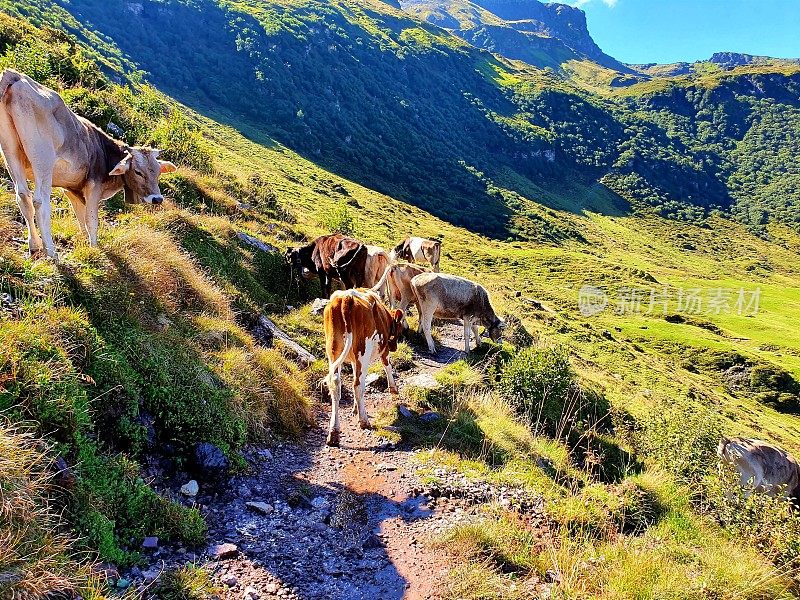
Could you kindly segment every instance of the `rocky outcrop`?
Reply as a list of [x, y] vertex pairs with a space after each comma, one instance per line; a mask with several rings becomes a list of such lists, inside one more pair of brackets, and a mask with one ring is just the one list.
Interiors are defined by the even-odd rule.
[[517, 60], [541, 67], [548, 66], [556, 68], [568, 60], [585, 58], [624, 73], [632, 73], [630, 68], [602, 52], [589, 33], [585, 14], [582, 10], [565, 4], [553, 3], [544, 4], [534, 0], [400, 0], [403, 9], [438, 26], [449, 30], [474, 46]]

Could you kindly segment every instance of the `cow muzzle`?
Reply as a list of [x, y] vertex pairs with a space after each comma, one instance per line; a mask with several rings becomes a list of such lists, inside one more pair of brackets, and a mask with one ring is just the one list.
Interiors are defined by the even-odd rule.
[[158, 194], [159, 195], [151, 195], [144, 198], [144, 202], [149, 204], [156, 205], [161, 205], [165, 199], [162, 195]]

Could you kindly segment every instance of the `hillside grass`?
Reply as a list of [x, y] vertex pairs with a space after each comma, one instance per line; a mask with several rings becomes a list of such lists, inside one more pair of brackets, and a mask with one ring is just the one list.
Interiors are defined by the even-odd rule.
[[[223, 150], [217, 155], [219, 164], [234, 171], [258, 171], [300, 218], [297, 227], [309, 238], [325, 233], [320, 216], [323, 207], [334, 206], [342, 201], [339, 185], [348, 192], [347, 201], [358, 204], [359, 235], [368, 242], [391, 247], [408, 234], [442, 238], [443, 244], [442, 270], [479, 280], [489, 289], [500, 312], [516, 313], [530, 330], [567, 343], [576, 355], [579, 372], [601, 385], [612, 401], [630, 409], [643, 408], [660, 399], [667, 400], [682, 390], [701, 389], [707, 402], [724, 406], [732, 431], [756, 433], [780, 441], [791, 449], [800, 450], [800, 419], [753, 401], [745, 392], [733, 393], [722, 384], [719, 373], [691, 372], [693, 351], [709, 349], [718, 354], [735, 353], [781, 367], [800, 379], [800, 338], [792, 324], [800, 317], [800, 268], [796, 260], [800, 235], [781, 225], [771, 226], [772, 242], [750, 234], [744, 226], [716, 217], [703, 226], [676, 223], [656, 217], [612, 217], [591, 213], [577, 215], [568, 211], [552, 211], [561, 225], [582, 232], [585, 242], [568, 239], [555, 243], [500, 242], [457, 228], [419, 209], [322, 171], [284, 147], [262, 147], [231, 130], [206, 122], [209, 137]], [[649, 290], [667, 286], [672, 295], [667, 315], [675, 314], [677, 289], [699, 288], [711, 294], [718, 288], [752, 291], [761, 287], [759, 313], [752, 317], [736, 315], [734, 297], [729, 311], [689, 316], [686, 323], [669, 323], [659, 313], [616, 315], [619, 288], [636, 285], [648, 291], [641, 312], [648, 310]], [[584, 284], [605, 288], [611, 297], [608, 309], [596, 317], [583, 317], [578, 310], [578, 292]], [[544, 309], [537, 309], [530, 301], [543, 303]], [[611, 331], [612, 341], [602, 335]]]

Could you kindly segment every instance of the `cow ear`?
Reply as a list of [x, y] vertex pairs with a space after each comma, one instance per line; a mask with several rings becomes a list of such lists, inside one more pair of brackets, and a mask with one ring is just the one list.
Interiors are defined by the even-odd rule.
[[169, 173], [173, 173], [177, 171], [177, 166], [171, 162], [167, 161], [159, 161], [160, 169], [161, 174]]
[[129, 152], [114, 168], [109, 174], [111, 176], [116, 176], [123, 175], [128, 172], [130, 168], [132, 156]]

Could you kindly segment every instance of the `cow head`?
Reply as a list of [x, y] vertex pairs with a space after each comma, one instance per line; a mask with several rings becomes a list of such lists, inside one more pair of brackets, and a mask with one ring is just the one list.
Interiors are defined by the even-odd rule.
[[178, 169], [173, 163], [158, 160], [159, 150], [147, 148], [124, 146], [125, 155], [109, 174], [111, 176], [122, 176], [125, 190], [125, 201], [132, 203], [142, 203], [160, 205], [163, 200], [158, 181], [161, 174], [174, 172]]
[[398, 259], [403, 260], [409, 260], [406, 242], [404, 241], [391, 250], [390, 255], [390, 260], [395, 263]]
[[308, 245], [304, 247], [288, 248], [284, 254], [284, 258], [290, 269], [297, 271], [304, 279], [310, 279], [314, 277], [317, 272], [311, 257], [312, 250]]
[[389, 349], [392, 353], [397, 350], [398, 343], [406, 333], [407, 325], [404, 313], [400, 310], [390, 311], [391, 320], [389, 328], [389, 338], [387, 341]]
[[300, 271], [302, 267], [300, 255], [300, 248], [288, 248], [284, 254], [284, 258], [286, 262], [291, 268]]
[[493, 321], [486, 325], [487, 333], [493, 342], [498, 342], [501, 340], [503, 332], [506, 326], [505, 322], [495, 316]]

